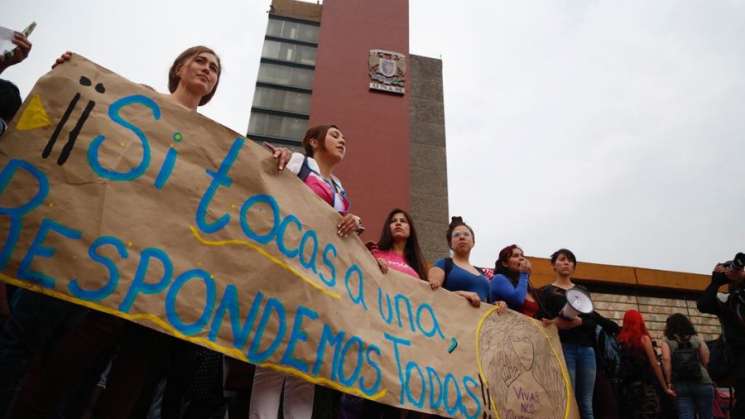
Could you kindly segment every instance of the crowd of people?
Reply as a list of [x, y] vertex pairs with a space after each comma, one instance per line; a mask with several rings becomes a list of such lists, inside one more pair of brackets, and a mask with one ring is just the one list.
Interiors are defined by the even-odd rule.
[[[228, 359], [215, 352], [114, 317], [22, 289], [12, 290], [0, 285], [0, 418], [219, 418], [230, 417], [306, 419], [313, 417], [390, 418], [425, 416], [322, 388], [290, 375]], [[712, 418], [714, 383], [707, 370], [711, 353], [685, 314], [670, 315], [658, 352], [639, 311], [627, 311], [620, 326], [595, 311], [570, 317], [564, 311], [567, 290], [579, 290], [589, 296], [589, 289], [572, 281], [578, 260], [570, 249], [559, 249], [549, 257], [555, 276], [553, 282], [538, 289], [531, 282], [532, 266], [520, 247], [513, 244], [499, 250], [493, 272], [473, 266], [470, 256], [475, 244], [475, 230], [460, 217], [453, 217], [445, 235], [451, 253], [429, 265], [421, 253], [413, 217], [403, 209], [393, 208], [387, 215], [378, 241], [367, 246], [384, 274], [391, 269], [405, 273], [411, 281], [426, 281], [432, 289], [442, 288], [462, 297], [471, 305], [496, 304], [498, 314], [509, 308], [558, 329], [567, 368], [581, 417], [662, 418], [664, 398], [673, 399], [678, 418]], [[334, 124], [311, 127], [302, 140], [303, 153], [291, 153], [288, 149], [271, 147], [278, 171], [289, 170], [300, 178], [308, 188], [341, 215], [335, 233], [342, 237], [363, 232], [361, 218], [351, 212], [350, 198], [334, 171], [344, 159], [348, 145], [342, 129]], [[209, 48], [197, 46], [178, 54], [168, 74], [170, 94], [162, 97], [194, 112], [213, 97], [222, 71], [219, 56]], [[734, 376], [736, 393], [744, 392], [745, 362], [740, 355], [745, 339], [742, 317], [716, 294], [723, 284], [739, 284], [745, 277], [740, 267], [717, 265], [712, 281], [698, 304], [701, 311], [719, 315]], [[20, 105], [19, 93], [0, 83], [4, 122], [10, 121]], [[27, 57], [32, 45], [20, 33], [15, 37], [16, 56], [0, 65], [0, 70]], [[612, 374], [607, 366], [606, 346], [599, 343], [599, 335], [617, 342], [618, 360]], [[745, 404], [738, 400], [732, 417], [744, 418]], [[601, 387], [609, 391], [601, 404], [592, 402]], [[65, 52], [54, 65], [65, 65], [72, 55]]]

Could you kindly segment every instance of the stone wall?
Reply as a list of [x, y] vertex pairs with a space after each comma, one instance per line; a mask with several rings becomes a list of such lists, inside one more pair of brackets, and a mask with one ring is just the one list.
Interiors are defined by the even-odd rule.
[[425, 258], [431, 262], [448, 255], [449, 249], [446, 242], [445, 235], [448, 225], [448, 202], [447, 171], [442, 74], [442, 60], [414, 55], [409, 55], [409, 87], [406, 93], [410, 95], [410, 155], [411, 213], [416, 225], [419, 242]]
[[638, 310], [644, 318], [648, 329], [653, 338], [658, 340], [662, 338], [666, 320], [668, 316], [674, 313], [681, 313], [689, 317], [700, 335], [706, 340], [716, 339], [720, 333], [720, 326], [716, 316], [701, 313], [697, 310], [695, 300], [617, 294], [593, 292], [592, 299], [597, 311], [604, 316], [614, 320], [621, 326], [624, 313], [630, 309]]

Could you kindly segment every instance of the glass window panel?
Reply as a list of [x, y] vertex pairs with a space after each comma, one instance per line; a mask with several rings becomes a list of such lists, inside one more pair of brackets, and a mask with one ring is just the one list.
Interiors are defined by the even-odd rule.
[[313, 70], [308, 69], [291, 67], [283, 65], [267, 63], [261, 63], [259, 68], [258, 81], [263, 82], [281, 85], [308, 89], [312, 88], [313, 77], [314, 73]]
[[267, 29], [267, 34], [271, 36], [314, 43], [318, 43], [319, 26], [270, 18]]
[[283, 21], [269, 18], [268, 22], [267, 31], [267, 35], [278, 37], [280, 37], [282, 28]]
[[253, 105], [261, 108], [305, 114], [309, 114], [310, 102], [310, 94], [283, 90], [266, 87], [257, 87], [255, 92]]
[[311, 25], [298, 25], [298, 39], [303, 40], [309, 42], [318, 43], [319, 31], [319, 27]]
[[262, 57], [272, 58], [276, 59], [279, 55], [280, 44], [277, 42], [266, 40], [264, 43], [262, 51]]
[[248, 132], [250, 137], [251, 134], [273, 137], [279, 137], [294, 140], [300, 142], [304, 135], [307, 128], [308, 120], [304, 119], [275, 115], [254, 112], [251, 115]]
[[262, 52], [262, 57], [267, 58], [310, 65], [315, 65], [316, 49], [317, 48], [308, 46], [288, 43], [271, 40], [265, 40]]

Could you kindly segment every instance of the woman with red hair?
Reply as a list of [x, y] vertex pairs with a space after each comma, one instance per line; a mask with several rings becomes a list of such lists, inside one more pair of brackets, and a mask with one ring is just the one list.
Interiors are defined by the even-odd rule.
[[629, 418], [636, 419], [657, 418], [660, 414], [660, 403], [654, 381], [656, 380], [669, 396], [675, 397], [675, 393], [666, 383], [654, 350], [651, 337], [647, 329], [642, 314], [635, 310], [629, 310], [624, 314], [623, 325], [617, 337], [618, 342], [621, 346], [621, 367], [622, 381], [620, 399], [621, 411]]

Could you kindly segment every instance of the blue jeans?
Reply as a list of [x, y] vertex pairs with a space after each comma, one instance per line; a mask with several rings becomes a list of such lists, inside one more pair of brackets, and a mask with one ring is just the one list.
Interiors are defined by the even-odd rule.
[[563, 351], [579, 410], [582, 419], [594, 419], [593, 412], [593, 398], [596, 370], [596, 364], [595, 355], [593, 347], [583, 346], [572, 344], [562, 344]]
[[677, 395], [675, 402], [680, 419], [695, 419], [697, 411], [700, 419], [712, 419], [712, 413], [714, 394], [714, 390], [712, 384], [690, 383], [674, 383], [673, 387]]

